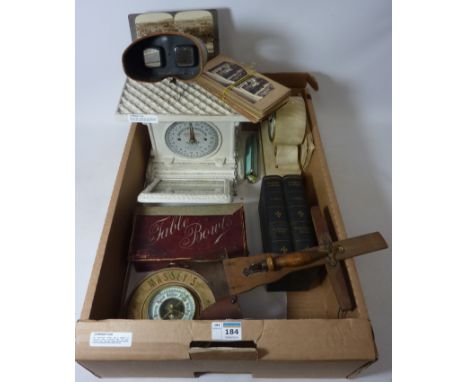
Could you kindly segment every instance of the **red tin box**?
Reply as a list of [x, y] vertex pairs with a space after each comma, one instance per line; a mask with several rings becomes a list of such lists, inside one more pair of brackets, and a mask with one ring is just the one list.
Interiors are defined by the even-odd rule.
[[227, 205], [153, 207], [143, 206], [138, 208], [135, 214], [129, 257], [134, 264], [137, 271], [145, 271], [156, 270], [171, 265], [176, 265], [180, 266], [193, 260], [215, 260], [226, 256], [234, 257], [247, 255], [246, 235], [245, 231], [244, 210], [242, 204], [225, 204]]

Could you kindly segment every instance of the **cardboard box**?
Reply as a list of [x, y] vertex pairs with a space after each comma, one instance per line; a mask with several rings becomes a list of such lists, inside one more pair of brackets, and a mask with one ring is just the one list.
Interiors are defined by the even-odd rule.
[[[346, 264], [357, 308], [345, 315], [341, 315], [328, 278], [318, 287], [306, 292], [288, 293], [288, 320], [242, 320], [242, 343], [211, 343], [211, 321], [159, 321], [122, 319], [121, 308], [128, 263], [127, 259], [134, 211], [138, 194], [143, 188], [147, 161], [150, 149], [150, 139], [145, 126], [135, 124], [131, 127], [110, 203], [80, 319], [76, 325], [76, 361], [98, 377], [191, 377], [210, 372], [223, 373], [250, 373], [255, 377], [336, 377], [350, 377], [377, 360], [377, 352], [359, 280], [353, 260], [347, 260]], [[293, 89], [293, 94], [302, 94], [307, 100], [308, 116], [316, 147], [305, 175], [310, 202], [318, 203], [339, 239], [344, 239], [346, 234], [328, 169], [310, 96], [306, 90], [306, 85], [316, 86], [314, 78], [305, 73], [276, 73], [269, 76]], [[90, 339], [93, 332], [106, 332], [131, 333], [131, 347], [90, 347]]]

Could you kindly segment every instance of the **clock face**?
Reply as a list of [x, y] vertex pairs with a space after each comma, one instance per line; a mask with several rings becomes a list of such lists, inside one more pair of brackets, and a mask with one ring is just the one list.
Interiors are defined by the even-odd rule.
[[179, 286], [171, 286], [158, 291], [151, 299], [148, 306], [148, 318], [151, 319], [174, 320], [181, 319], [190, 320], [194, 318], [196, 311], [196, 303], [191, 293], [186, 288]]
[[219, 130], [211, 124], [204, 122], [175, 122], [168, 127], [165, 134], [165, 142], [168, 148], [174, 153], [186, 158], [193, 158], [195, 159], [205, 157], [216, 152], [221, 143], [221, 138]]

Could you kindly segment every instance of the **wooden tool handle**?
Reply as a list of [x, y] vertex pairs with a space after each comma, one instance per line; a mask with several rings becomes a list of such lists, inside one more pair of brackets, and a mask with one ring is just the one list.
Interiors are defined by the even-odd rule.
[[287, 254], [276, 257], [269, 256], [266, 260], [267, 266], [269, 271], [272, 271], [284, 268], [291, 268], [303, 266], [309, 264], [327, 256], [327, 253], [301, 252], [295, 252], [293, 253]]

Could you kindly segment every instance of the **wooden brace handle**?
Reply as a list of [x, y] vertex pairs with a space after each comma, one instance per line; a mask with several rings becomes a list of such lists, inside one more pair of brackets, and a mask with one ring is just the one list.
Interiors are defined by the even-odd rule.
[[298, 252], [287, 254], [276, 257], [270, 256], [267, 257], [266, 260], [268, 271], [274, 271], [283, 268], [291, 268], [303, 266], [311, 263], [321, 259], [327, 257], [327, 253]]

